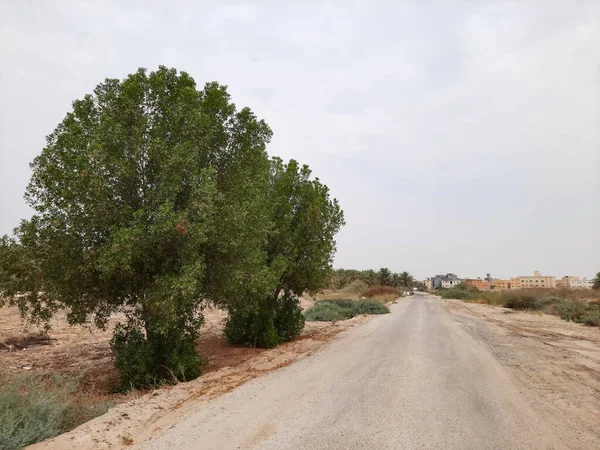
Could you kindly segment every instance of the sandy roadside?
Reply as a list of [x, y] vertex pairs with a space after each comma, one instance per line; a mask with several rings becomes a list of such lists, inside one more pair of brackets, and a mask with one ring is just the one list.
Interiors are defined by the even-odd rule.
[[459, 316], [475, 320], [465, 322], [475, 336], [486, 344], [495, 357], [503, 363], [521, 383], [521, 394], [527, 397], [547, 423], [551, 424], [573, 444], [573, 448], [595, 448], [593, 443], [600, 442], [600, 350], [600, 329], [564, 321], [557, 317], [535, 312], [520, 312], [500, 307], [464, 302], [457, 300], [447, 300], [449, 311]]
[[[209, 372], [195, 380], [147, 393], [113, 408], [103, 415], [86, 423], [67, 433], [28, 447], [34, 449], [63, 449], [76, 447], [80, 449], [115, 448], [127, 447], [131, 442], [142, 442], [161, 430], [167, 428], [187, 413], [190, 408], [230, 391], [240, 385], [267, 372], [286, 366], [309, 355], [321, 347], [341, 332], [369, 320], [369, 316], [359, 316], [349, 320], [332, 323], [328, 322], [307, 322], [304, 333], [297, 339], [271, 350], [249, 349], [237, 349], [226, 346], [220, 334], [225, 313], [219, 312], [214, 314], [208, 314], [207, 324], [203, 331], [203, 346], [204, 354], [209, 357]], [[212, 347], [206, 344], [211, 342], [216, 343]]]

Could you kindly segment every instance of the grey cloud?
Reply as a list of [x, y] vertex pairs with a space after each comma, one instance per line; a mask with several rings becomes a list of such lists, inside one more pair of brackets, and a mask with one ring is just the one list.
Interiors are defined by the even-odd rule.
[[3, 68], [0, 79], [0, 233], [5, 233], [31, 213], [21, 198], [29, 176], [28, 165], [75, 99], [82, 97], [105, 77], [123, 77], [141, 66], [153, 68], [162, 63], [189, 72], [200, 85], [213, 79], [228, 85], [236, 105], [248, 105], [275, 130], [270, 153], [308, 163], [343, 204], [348, 223], [339, 236], [336, 266], [362, 268], [386, 265], [395, 270], [411, 270], [418, 277], [445, 270], [473, 276], [489, 271], [502, 277], [539, 270], [558, 275], [573, 273], [588, 277], [600, 269], [600, 126], [600, 80], [597, 59], [600, 49], [600, 5], [595, 1], [570, 2], [536, 0], [528, 2], [425, 2], [410, 4], [359, 2], [163, 2], [4, 2], [0, 7], [0, 37]]

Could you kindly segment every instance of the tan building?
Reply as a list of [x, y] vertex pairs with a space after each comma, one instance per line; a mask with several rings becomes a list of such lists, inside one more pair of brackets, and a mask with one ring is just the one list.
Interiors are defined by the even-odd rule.
[[424, 280], [423, 283], [425, 286], [427, 290], [432, 290], [432, 283], [431, 279], [428, 278]]
[[481, 290], [489, 290], [491, 287], [491, 283], [488, 281], [480, 279], [482, 278], [478, 278], [476, 279], [467, 279], [465, 282], [467, 286], [471, 287], [475, 287]]
[[556, 279], [556, 287], [559, 288], [571, 288], [571, 282], [578, 281], [580, 281], [579, 277], [571, 276], [564, 276], [560, 279]]
[[509, 280], [504, 280], [495, 278], [492, 282], [492, 289], [497, 290], [506, 290], [511, 289], [511, 281]]
[[511, 277], [510, 280], [510, 289], [520, 289], [521, 287], [521, 282], [520, 277]]
[[556, 277], [552, 276], [542, 276], [539, 271], [535, 271], [533, 276], [520, 276], [521, 288], [525, 289], [530, 288], [556, 288]]
[[[569, 284], [569, 288], [574, 289], [592, 289], [593, 287], [594, 282], [592, 279], [582, 278], [584, 279], [571, 280]], [[572, 277], [575, 278], [577, 277]]]

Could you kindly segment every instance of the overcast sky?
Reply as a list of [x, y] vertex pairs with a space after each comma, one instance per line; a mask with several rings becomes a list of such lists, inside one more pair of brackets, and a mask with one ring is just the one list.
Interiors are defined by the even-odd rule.
[[517, 276], [541, 270], [543, 274], [593, 276], [600, 267], [600, 3], [557, 0], [485, 2], [279, 1], [226, 2], [130, 1], [0, 1], [0, 234], [9, 233], [19, 220], [32, 215], [22, 197], [30, 175], [29, 162], [42, 150], [44, 139], [70, 110], [72, 101], [88, 93], [106, 77], [122, 78], [140, 67], [154, 69], [161, 64], [189, 72], [200, 86], [212, 79], [227, 85], [236, 105], [249, 106], [274, 129], [270, 154], [307, 163], [340, 201], [348, 223], [339, 234], [335, 267], [407, 269], [419, 278], [448, 271], [464, 276]]

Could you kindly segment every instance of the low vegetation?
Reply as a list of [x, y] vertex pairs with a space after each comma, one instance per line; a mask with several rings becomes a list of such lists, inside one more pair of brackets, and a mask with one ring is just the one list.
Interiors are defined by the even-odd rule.
[[43, 376], [32, 374], [24, 374], [10, 380], [4, 378], [0, 379], [0, 449], [18, 449], [65, 432], [91, 419], [104, 413], [113, 405], [111, 401], [91, 402], [73, 395], [77, 387], [78, 378], [73, 376]]
[[389, 308], [380, 302], [372, 299], [365, 299], [363, 300], [327, 300], [319, 301], [311, 308], [304, 312], [304, 316], [307, 321], [333, 321], [349, 319], [358, 315], [366, 314], [370, 315], [385, 314], [390, 312]]
[[565, 320], [592, 326], [600, 326], [600, 292], [595, 290], [549, 289], [528, 289], [504, 291], [481, 291], [476, 288], [462, 285], [451, 289], [443, 289], [437, 292], [443, 299], [458, 299], [468, 301], [475, 301], [492, 305], [503, 306], [510, 309], [521, 310], [540, 311], [544, 313], [558, 316]]
[[385, 304], [393, 301], [397, 299], [403, 295], [396, 288], [389, 286], [380, 286], [372, 286], [362, 293], [361, 297], [369, 298]]

